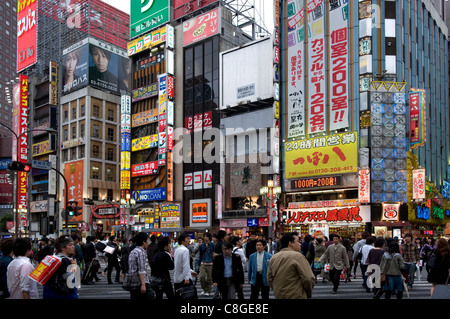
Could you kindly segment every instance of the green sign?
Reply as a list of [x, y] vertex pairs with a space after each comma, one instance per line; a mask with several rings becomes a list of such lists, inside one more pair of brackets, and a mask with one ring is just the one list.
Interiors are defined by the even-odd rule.
[[140, 35], [148, 32], [153, 29], [170, 21], [170, 0], [130, 0], [130, 39]]

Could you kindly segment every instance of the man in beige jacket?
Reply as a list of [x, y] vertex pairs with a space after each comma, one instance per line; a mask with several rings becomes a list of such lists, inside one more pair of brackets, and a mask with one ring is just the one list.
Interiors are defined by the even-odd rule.
[[340, 280], [340, 276], [343, 269], [345, 268], [349, 269], [350, 268], [348, 255], [345, 247], [341, 243], [339, 235], [333, 233], [333, 244], [329, 246], [325, 252], [318, 261], [321, 262], [330, 262], [330, 279], [333, 284], [333, 289], [332, 293], [336, 295]]
[[301, 244], [298, 235], [293, 233], [289, 233], [284, 235], [280, 241], [283, 248], [281, 251], [273, 255], [269, 262], [267, 278], [270, 286], [273, 290], [276, 299], [306, 299], [311, 298], [313, 289], [315, 282], [315, 277], [312, 271], [309, 263], [305, 256], [301, 253]]

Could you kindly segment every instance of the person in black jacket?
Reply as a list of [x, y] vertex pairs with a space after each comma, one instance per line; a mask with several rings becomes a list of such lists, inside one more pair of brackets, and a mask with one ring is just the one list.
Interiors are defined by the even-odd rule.
[[223, 254], [216, 256], [213, 263], [213, 268], [212, 275], [214, 287], [217, 287], [223, 299], [236, 299], [236, 292], [239, 288], [243, 288], [244, 282], [244, 274], [241, 259], [238, 255], [232, 253], [233, 245], [229, 242], [222, 242], [222, 250]]
[[87, 236], [86, 239], [85, 257], [86, 269], [83, 275], [82, 280], [82, 284], [94, 284], [93, 280], [99, 281], [100, 280], [97, 275], [98, 271], [100, 267], [100, 263], [96, 259], [96, 251], [94, 242], [95, 238], [94, 236]]
[[154, 257], [158, 249], [157, 237], [155, 235], [151, 235], [150, 238], [151, 243], [149, 245], [147, 248], [147, 256], [150, 267], [151, 268], [153, 267], [154, 261]]
[[174, 293], [171, 281], [170, 273], [169, 271], [174, 269], [174, 262], [170, 254], [170, 241], [168, 237], [160, 237], [158, 241], [158, 249], [153, 259], [153, 265], [151, 268], [151, 278], [150, 280], [152, 287], [156, 294], [156, 299], [162, 299], [164, 292], [169, 300], [174, 298]]
[[115, 236], [110, 236], [109, 239], [110, 240], [107, 244], [107, 246], [114, 248], [114, 252], [112, 254], [106, 253], [106, 255], [108, 259], [108, 270], [107, 272], [108, 284], [113, 284], [111, 279], [112, 269], [115, 268], [116, 272], [116, 282], [120, 282], [120, 267], [118, 259], [119, 249]]

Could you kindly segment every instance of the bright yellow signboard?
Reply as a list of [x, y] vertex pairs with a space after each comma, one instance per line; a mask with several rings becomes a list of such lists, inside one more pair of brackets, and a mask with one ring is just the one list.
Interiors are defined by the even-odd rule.
[[312, 176], [342, 174], [356, 172], [358, 161], [357, 132], [348, 132], [333, 135], [317, 137], [304, 140], [285, 142], [285, 152], [286, 178], [291, 179]]

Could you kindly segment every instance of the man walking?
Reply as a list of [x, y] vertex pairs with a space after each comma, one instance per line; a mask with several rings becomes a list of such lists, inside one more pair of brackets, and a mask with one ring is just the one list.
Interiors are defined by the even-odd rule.
[[306, 299], [311, 298], [313, 289], [315, 282], [315, 277], [305, 256], [300, 253], [301, 249], [301, 244], [298, 235], [293, 233], [286, 233], [280, 241], [283, 248], [270, 259], [267, 277], [269, 285], [273, 290], [275, 298], [280, 299]]
[[408, 290], [411, 290], [414, 283], [414, 274], [418, 265], [420, 261], [419, 250], [415, 243], [412, 241], [413, 237], [411, 233], [407, 233], [404, 238], [404, 242], [401, 246], [401, 251], [404, 262], [405, 270], [408, 275], [409, 279], [408, 286]]
[[211, 293], [211, 287], [213, 282], [212, 279], [213, 255], [215, 246], [212, 241], [212, 237], [211, 233], [206, 233], [204, 236], [204, 241], [200, 247], [200, 254], [199, 258], [200, 270], [200, 283], [203, 290], [200, 294], [202, 295], [209, 296]]
[[264, 300], [270, 299], [269, 298], [270, 287], [267, 278], [267, 274], [270, 260], [272, 255], [265, 250], [266, 246], [266, 241], [259, 239], [256, 243], [256, 248], [257, 252], [253, 253], [249, 258], [248, 277], [249, 282], [251, 285], [251, 293], [250, 300], [258, 299], [259, 293], [261, 290], [261, 298]]
[[333, 244], [329, 246], [325, 252], [318, 261], [321, 262], [330, 262], [330, 279], [333, 284], [333, 289], [332, 293], [336, 295], [340, 281], [340, 275], [344, 267], [348, 269], [350, 268], [348, 256], [346, 248], [342, 245], [340, 240], [340, 236], [336, 234], [333, 238]]
[[233, 245], [229, 242], [222, 242], [222, 254], [216, 256], [213, 263], [213, 272], [212, 274], [214, 287], [217, 287], [223, 299], [236, 299], [235, 296], [238, 288], [243, 288], [244, 282], [244, 273], [242, 265], [241, 258], [235, 254], [232, 254]]
[[187, 247], [190, 245], [190, 239], [189, 234], [183, 233], [178, 236], [178, 247], [175, 251], [174, 256], [174, 286], [175, 294], [176, 296], [176, 291], [184, 286], [188, 286], [193, 284], [192, 277], [197, 277], [197, 273], [191, 269], [190, 264], [190, 253]]

